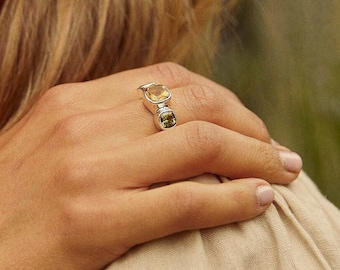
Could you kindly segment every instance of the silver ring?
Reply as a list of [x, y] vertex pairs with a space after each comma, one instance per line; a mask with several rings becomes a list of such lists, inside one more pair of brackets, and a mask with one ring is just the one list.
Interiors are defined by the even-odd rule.
[[157, 84], [153, 82], [142, 85], [138, 89], [138, 96], [143, 99], [143, 103], [146, 108], [154, 115], [154, 121], [157, 128], [161, 130], [166, 130], [172, 128], [176, 126], [177, 122], [176, 116], [174, 112], [170, 107], [171, 97], [172, 96], [170, 90], [166, 86]]

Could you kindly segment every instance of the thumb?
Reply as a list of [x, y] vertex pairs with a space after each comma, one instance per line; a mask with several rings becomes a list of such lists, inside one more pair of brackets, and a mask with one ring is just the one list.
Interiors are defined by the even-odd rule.
[[173, 234], [178, 232], [187, 230], [207, 228], [249, 219], [259, 215], [265, 211], [274, 199], [274, 191], [266, 181], [259, 179], [240, 179], [221, 184], [210, 185], [186, 181], [138, 193], [134, 197], [130, 202], [127, 212], [134, 218], [124, 225], [127, 233], [126, 237], [127, 243], [131, 243], [131, 246]]

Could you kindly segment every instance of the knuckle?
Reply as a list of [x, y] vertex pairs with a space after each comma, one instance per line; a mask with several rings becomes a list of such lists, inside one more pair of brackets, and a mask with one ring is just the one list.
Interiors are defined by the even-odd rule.
[[61, 107], [65, 106], [70, 103], [70, 93], [74, 91], [75, 87], [75, 84], [63, 84], [54, 87], [46, 91], [40, 100], [39, 105], [47, 109], [54, 110], [59, 107]]
[[262, 161], [262, 166], [261, 171], [266, 173], [267, 174], [271, 177], [281, 177], [282, 171], [282, 167], [279, 162], [279, 156], [275, 150], [269, 145], [264, 144], [260, 144], [258, 149], [257, 150], [258, 154], [257, 152], [256, 156], [260, 156]]
[[190, 83], [191, 81], [191, 74], [189, 70], [178, 64], [171, 62], [165, 62], [163, 63], [162, 63], [151, 66], [151, 73], [155, 74], [156, 79], [157, 78], [162, 78], [165, 84], [172, 83], [170, 84], [181, 85], [186, 85]]
[[238, 94], [236, 94], [232, 91], [228, 89], [228, 91], [227, 91], [229, 99], [233, 100], [239, 104], [243, 105], [244, 107], [244, 105], [240, 99], [237, 95]]
[[233, 218], [229, 222], [233, 222], [245, 220], [252, 218], [260, 214], [259, 210], [260, 210], [258, 203], [255, 199], [251, 200], [250, 197], [249, 191], [236, 191], [230, 199], [231, 200], [233, 201], [233, 207], [230, 211], [229, 215]]
[[52, 137], [60, 140], [65, 144], [70, 145], [74, 145], [81, 144], [84, 138], [85, 128], [85, 120], [83, 116], [81, 115], [73, 115], [65, 118], [61, 120], [56, 123], [52, 132]]
[[58, 169], [56, 173], [57, 185], [60, 186], [64, 186], [71, 187], [75, 185], [78, 186], [82, 183], [89, 178], [90, 171], [88, 162], [86, 162], [84, 158], [80, 157], [80, 155], [73, 151], [68, 153], [63, 155], [63, 156], [59, 162]]
[[262, 141], [270, 143], [271, 142], [271, 138], [267, 128], [263, 120], [258, 117], [257, 118], [257, 124], [258, 128], [257, 135], [258, 133], [258, 138]]
[[184, 92], [185, 94], [185, 98], [188, 105], [193, 107], [192, 109], [199, 112], [203, 113], [205, 115], [212, 115], [217, 114], [223, 110], [225, 110], [224, 101], [223, 97], [216, 91], [212, 88], [208, 86], [204, 85], [193, 85], [188, 88], [188, 90]]
[[219, 128], [215, 125], [207, 122], [199, 121], [194, 121], [196, 122], [191, 122], [187, 124], [188, 130], [185, 135], [185, 139], [184, 143], [189, 147], [190, 152], [194, 154], [197, 158], [207, 158], [205, 159], [210, 160], [214, 157], [218, 156], [222, 149], [223, 142], [221, 136]]
[[244, 214], [244, 210], [245, 208], [249, 208], [249, 203], [250, 201], [249, 196], [250, 192], [246, 189], [237, 188], [239, 189], [234, 188], [233, 192], [230, 199], [235, 203], [234, 206], [235, 208], [233, 209], [234, 213], [233, 213], [234, 215], [238, 213], [243, 214]]
[[196, 222], [199, 218], [200, 214], [200, 209], [202, 209], [202, 204], [196, 191], [194, 183], [188, 182], [183, 182], [179, 185], [174, 184], [172, 191], [169, 195], [173, 204], [172, 211], [173, 209], [173, 220], [178, 228], [183, 229], [190, 229]]
[[69, 198], [64, 200], [61, 206], [61, 210], [60, 221], [61, 221], [60, 232], [66, 236], [65, 239], [69, 239], [71, 243], [72, 239], [76, 232], [76, 235], [83, 231], [86, 226], [87, 220], [87, 214], [84, 209], [84, 202], [79, 199]]

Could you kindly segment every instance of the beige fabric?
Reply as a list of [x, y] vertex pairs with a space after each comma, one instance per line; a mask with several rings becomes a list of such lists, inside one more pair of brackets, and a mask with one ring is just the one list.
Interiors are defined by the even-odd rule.
[[136, 247], [128, 253], [113, 263], [107, 269], [113, 270], [136, 269], [160, 269], [164, 270], [171, 269], [199, 270], [222, 269], [302, 269], [307, 270], [318, 269], [340, 269], [340, 211], [324, 198], [313, 183], [305, 174], [301, 174], [298, 180], [287, 186], [274, 186], [276, 193], [274, 204], [262, 215], [252, 220], [211, 229], [181, 233]]

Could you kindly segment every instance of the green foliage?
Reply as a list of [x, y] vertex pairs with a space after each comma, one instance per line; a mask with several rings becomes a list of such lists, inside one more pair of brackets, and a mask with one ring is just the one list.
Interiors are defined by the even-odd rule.
[[233, 90], [249, 108], [255, 112], [265, 121], [273, 138], [297, 152], [304, 158], [304, 170], [308, 173], [328, 199], [340, 208], [340, 30], [340, 2], [335, 1], [311, 0], [287, 0], [283, 1], [275, 0], [243, 0], [240, 4], [237, 16], [232, 25], [233, 31], [226, 31], [223, 47], [220, 51], [218, 67], [216, 71], [216, 80]]

